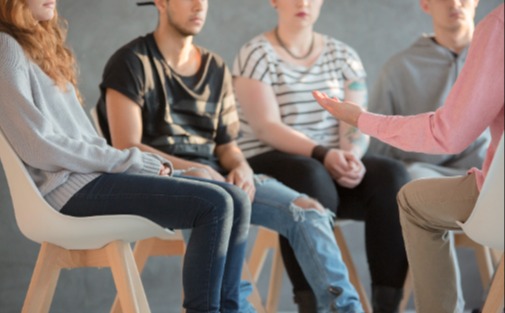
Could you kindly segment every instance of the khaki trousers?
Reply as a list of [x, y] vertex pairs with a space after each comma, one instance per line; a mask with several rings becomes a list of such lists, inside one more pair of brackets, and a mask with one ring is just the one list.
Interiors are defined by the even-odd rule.
[[400, 216], [409, 264], [413, 276], [416, 313], [462, 313], [464, 309], [464, 301], [462, 296], [459, 272], [453, 244], [449, 230], [459, 230], [460, 228], [455, 221], [466, 222], [474, 207], [479, 194], [474, 174], [464, 176], [423, 179], [413, 181], [403, 187], [398, 194], [398, 201], [400, 209]]

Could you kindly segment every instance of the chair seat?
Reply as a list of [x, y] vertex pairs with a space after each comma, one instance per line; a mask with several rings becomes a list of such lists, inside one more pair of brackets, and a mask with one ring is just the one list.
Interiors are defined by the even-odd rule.
[[142, 217], [131, 215], [118, 215], [87, 217], [73, 217], [62, 214], [50, 206], [43, 198], [24, 165], [0, 130], [0, 151], [1, 161], [6, 175], [18, 227], [28, 239], [41, 244], [41, 248], [23, 306], [22, 313], [45, 313], [49, 312], [59, 276], [62, 268], [91, 267], [110, 267], [124, 312], [129, 313], [149, 313], [150, 311], [142, 284], [135, 263], [129, 242], [152, 237], [168, 239], [172, 236], [172, 232]]
[[38, 216], [42, 218], [30, 217], [32, 221], [26, 222], [26, 217], [19, 217], [22, 213], [16, 212], [16, 217], [20, 229], [24, 236], [35, 242], [39, 243], [48, 242], [63, 248], [75, 250], [92, 249], [98, 249], [113, 241], [118, 240], [129, 242], [155, 237], [163, 239], [169, 239], [173, 236], [174, 232], [164, 228], [153, 222], [140, 216], [128, 215], [116, 215], [84, 217], [77, 217], [67, 216], [58, 212], [51, 208], [46, 209], [54, 212], [46, 212], [47, 215], [54, 215], [50, 218], [43, 216]]
[[74, 217], [61, 214], [50, 206], [43, 198], [28, 173], [24, 165], [12, 149], [1, 131], [0, 133], [0, 143], [1, 159], [7, 179], [18, 226], [23, 234], [29, 239], [38, 243], [47, 242], [68, 249], [94, 249], [102, 247], [114, 240], [118, 240], [130, 242], [151, 237], [170, 238], [173, 232], [160, 226], [153, 222], [143, 217], [131, 215], [96, 216], [90, 217]]

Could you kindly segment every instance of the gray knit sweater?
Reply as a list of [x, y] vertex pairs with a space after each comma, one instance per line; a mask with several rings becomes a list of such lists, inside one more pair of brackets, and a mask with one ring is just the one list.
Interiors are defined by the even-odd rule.
[[5, 136], [23, 162], [41, 193], [52, 207], [58, 210], [79, 190], [102, 173], [158, 174], [162, 164], [170, 162], [151, 154], [143, 153], [136, 148], [121, 151], [108, 146], [105, 140], [98, 135], [82, 108], [71, 85], [67, 85], [67, 90], [62, 90], [34, 63], [26, 56], [22, 48], [15, 39], [8, 35], [0, 32], [0, 127]]

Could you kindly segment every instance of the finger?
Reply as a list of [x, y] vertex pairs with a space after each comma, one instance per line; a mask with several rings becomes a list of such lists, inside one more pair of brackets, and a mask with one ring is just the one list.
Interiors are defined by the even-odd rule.
[[343, 159], [340, 163], [335, 165], [335, 169], [341, 173], [341, 175], [344, 175], [349, 172], [352, 171], [352, 167], [350, 163], [347, 160]]
[[215, 180], [221, 182], [226, 182], [226, 178], [222, 175], [213, 169], [212, 168], [207, 170], [214, 181]]
[[236, 179], [234, 183], [236, 186], [244, 190], [248, 190], [250, 188], [250, 184], [245, 180], [241, 179], [238, 177], [236, 177]]
[[255, 200], [254, 199], [256, 192], [256, 188], [253, 186], [249, 186], [249, 187], [247, 192], [249, 197], [251, 201], [251, 202]]
[[350, 189], [355, 187], [359, 183], [355, 180], [351, 179], [347, 177], [343, 177], [336, 182], [340, 183], [338, 184], [346, 188], [350, 188]]
[[361, 178], [361, 174], [358, 170], [358, 172], [354, 171], [350, 171], [346, 173], [344, 174], [346, 175], [342, 175], [342, 179], [343, 178], [350, 180], [357, 180]]
[[317, 100], [321, 100], [325, 98], [325, 95], [321, 92], [317, 90], [316, 90], [312, 92], [313, 97]]
[[169, 176], [170, 172], [170, 170], [165, 168], [166, 169], [164, 169], [160, 172], [160, 176]]
[[313, 91], [313, 96], [318, 103], [325, 108], [327, 108], [331, 106], [331, 98], [325, 93], [318, 91]]
[[228, 175], [229, 179], [229, 182], [233, 184], [241, 189], [244, 189], [244, 186], [247, 181], [243, 179], [239, 172], [235, 171], [233, 171]]
[[231, 172], [227, 177], [226, 175], [226, 182], [232, 184], [234, 184], [235, 181], [234, 176]]

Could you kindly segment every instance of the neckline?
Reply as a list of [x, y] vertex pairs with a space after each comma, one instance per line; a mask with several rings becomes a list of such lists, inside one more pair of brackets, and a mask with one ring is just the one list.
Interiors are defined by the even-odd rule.
[[427, 34], [425, 33], [421, 35], [421, 36], [415, 44], [427, 45], [435, 48], [438, 52], [451, 57], [453, 61], [454, 60], [465, 60], [468, 52], [469, 46], [467, 46], [458, 53], [453, 52], [453, 51], [442, 45], [435, 39], [435, 35], [433, 34]]
[[195, 48], [199, 50], [201, 57], [201, 62], [200, 66], [197, 71], [193, 75], [189, 76], [183, 75], [179, 73], [170, 66], [164, 57], [159, 48], [157, 44], [153, 33], [149, 33], [148, 37], [151, 45], [152, 45], [158, 58], [162, 63], [164, 67], [168, 68], [173, 75], [178, 79], [182, 81], [185, 79], [191, 79], [197, 76], [201, 76], [195, 79], [196, 82], [194, 86], [195, 90], [200, 86], [204, 78], [202, 73], [204, 73], [208, 65], [207, 51], [202, 47], [195, 45], [194, 44]]
[[281, 58], [281, 57], [277, 52], [272, 44], [272, 42], [266, 37], [265, 33], [260, 34], [260, 38], [266, 42], [268, 47], [275, 56], [278, 61], [285, 64], [290, 67], [299, 69], [303, 72], [308, 72], [318, 64], [319, 64], [324, 56], [327, 52], [329, 39], [327, 35], [322, 35], [323, 41], [323, 48], [320, 53], [319, 55], [311, 65], [307, 66], [292, 63], [285, 60]]
[[285, 52], [289, 54], [289, 56], [295, 60], [306, 60], [313, 52], [315, 46], [316, 34], [315, 32], [312, 32], [311, 41], [310, 45], [308, 50], [304, 55], [300, 56], [295, 55], [286, 45], [285, 43], [280, 36], [278, 27], [275, 27], [274, 31], [274, 36], [276, 40], [281, 47]]

